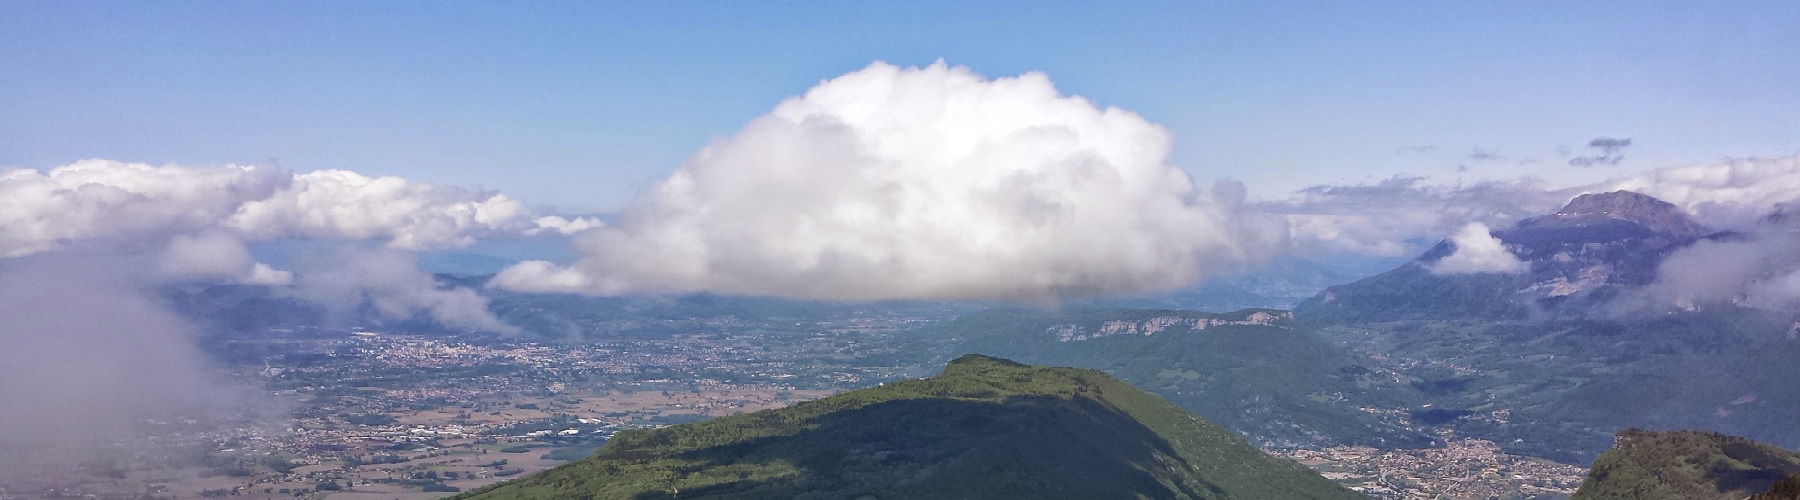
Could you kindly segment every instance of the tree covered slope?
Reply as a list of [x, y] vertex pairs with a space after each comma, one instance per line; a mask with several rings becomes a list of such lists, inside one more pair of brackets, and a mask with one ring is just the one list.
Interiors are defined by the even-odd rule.
[[1659, 432], [1629, 429], [1619, 433], [1615, 447], [1597, 458], [1586, 480], [1574, 496], [1574, 500], [1670, 500], [1743, 499], [1757, 494], [1761, 498], [1792, 498], [1800, 481], [1800, 454], [1742, 438], [1708, 432], [1690, 431]]

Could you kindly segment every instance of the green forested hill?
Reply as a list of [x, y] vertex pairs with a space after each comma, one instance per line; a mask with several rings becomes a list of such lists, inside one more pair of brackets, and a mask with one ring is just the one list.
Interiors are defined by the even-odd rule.
[[937, 377], [902, 381], [792, 406], [691, 424], [621, 433], [593, 456], [531, 477], [476, 490], [463, 497], [483, 499], [542, 498], [816, 498], [820, 499], [953, 498], [1161, 498], [1254, 499], [1361, 498], [1300, 465], [1262, 453], [1232, 432], [1100, 372], [1085, 369], [1033, 367], [982, 356], [966, 356], [951, 362]]
[[1572, 500], [1693, 500], [1724, 499], [1737, 500], [1759, 494], [1758, 498], [1792, 498], [1800, 481], [1800, 454], [1742, 438], [1708, 432], [1690, 431], [1659, 432], [1631, 429], [1619, 432], [1615, 447], [1597, 458], [1586, 480]]

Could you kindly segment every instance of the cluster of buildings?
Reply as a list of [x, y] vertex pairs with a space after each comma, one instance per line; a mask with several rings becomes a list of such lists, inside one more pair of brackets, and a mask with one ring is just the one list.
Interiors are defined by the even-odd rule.
[[1295, 460], [1321, 471], [1325, 477], [1377, 498], [1388, 499], [1487, 498], [1565, 498], [1577, 489], [1587, 472], [1585, 468], [1502, 452], [1496, 444], [1486, 440], [1452, 438], [1439, 448], [1382, 450], [1366, 447], [1343, 446], [1318, 449], [1271, 449], [1266, 451]]

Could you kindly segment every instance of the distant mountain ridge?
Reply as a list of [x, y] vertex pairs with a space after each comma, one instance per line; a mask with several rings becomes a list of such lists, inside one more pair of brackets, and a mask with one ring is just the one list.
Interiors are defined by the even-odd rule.
[[1345, 283], [1376, 274], [1402, 262], [1389, 258], [1338, 256], [1325, 260], [1316, 260], [1278, 256], [1252, 269], [1220, 275], [1190, 287], [1166, 292], [1075, 300], [1065, 303], [1065, 307], [1087, 309], [1111, 308], [1120, 309], [1173, 309], [1227, 312], [1251, 308], [1272, 308], [1287, 309], [1330, 286]]
[[1365, 322], [1422, 319], [1455, 319], [1470, 318], [1519, 319], [1536, 316], [1587, 316], [1595, 313], [1594, 308], [1622, 292], [1653, 283], [1658, 265], [1673, 251], [1691, 244], [1713, 233], [1674, 205], [1649, 196], [1627, 191], [1580, 195], [1556, 213], [1522, 220], [1516, 226], [1491, 232], [1511, 253], [1528, 264], [1528, 270], [1520, 274], [1491, 273], [1437, 274], [1429, 266], [1455, 252], [1454, 242], [1443, 241], [1411, 262], [1384, 273], [1344, 285], [1334, 286], [1299, 304], [1294, 310], [1303, 320], [1330, 322]]
[[689, 424], [622, 432], [592, 456], [531, 477], [487, 487], [459, 497], [470, 499], [556, 498], [986, 498], [1348, 499], [1363, 497], [1294, 462], [1266, 455], [1228, 430], [1092, 369], [1033, 367], [985, 356], [965, 356], [950, 362], [939, 376], [897, 382], [777, 409]]

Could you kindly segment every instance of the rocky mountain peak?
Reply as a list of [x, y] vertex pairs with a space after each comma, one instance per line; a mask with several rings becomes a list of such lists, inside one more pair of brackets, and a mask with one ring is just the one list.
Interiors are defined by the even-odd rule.
[[1603, 193], [1590, 193], [1577, 196], [1557, 213], [1563, 215], [1612, 213], [1613, 214], [1627, 213], [1638, 214], [1664, 213], [1679, 210], [1675, 205], [1648, 195], [1622, 190]]
[[1558, 219], [1584, 219], [1607, 218], [1635, 222], [1655, 231], [1688, 237], [1695, 237], [1705, 234], [1706, 229], [1690, 218], [1686, 212], [1675, 205], [1648, 195], [1622, 190], [1613, 192], [1584, 194], [1575, 198], [1552, 217]]

